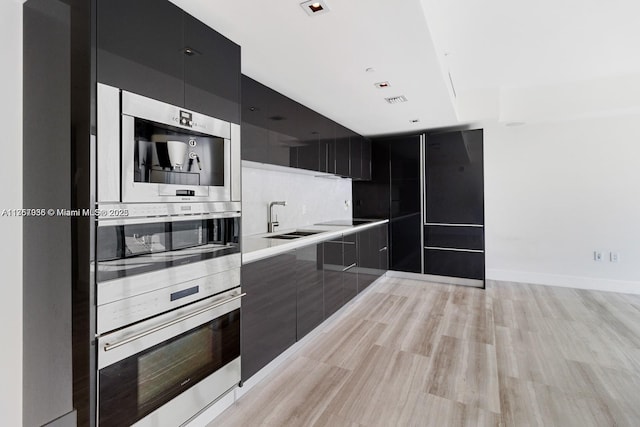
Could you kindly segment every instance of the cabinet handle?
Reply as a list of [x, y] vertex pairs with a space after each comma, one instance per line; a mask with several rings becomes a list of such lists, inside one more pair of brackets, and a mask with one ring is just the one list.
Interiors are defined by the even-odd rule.
[[382, 252], [387, 250], [388, 249], [386, 245], [385, 247], [384, 247], [380, 249], [379, 248], [379, 252]]
[[357, 263], [354, 263], [344, 268], [342, 271], [345, 272], [349, 270], [357, 265]]
[[245, 292], [222, 301], [217, 302], [213, 304], [197, 310], [173, 320], [141, 332], [115, 343], [105, 343], [104, 347], [104, 351], [109, 351], [113, 349], [124, 345], [149, 335], [193, 317], [241, 298], [247, 294]]

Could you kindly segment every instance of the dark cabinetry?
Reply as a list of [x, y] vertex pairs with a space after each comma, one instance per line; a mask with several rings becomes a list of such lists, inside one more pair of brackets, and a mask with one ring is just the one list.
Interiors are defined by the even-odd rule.
[[343, 306], [345, 300], [342, 281], [343, 271], [343, 245], [342, 238], [329, 241], [323, 242], [323, 257], [322, 261], [324, 277], [324, 304], [325, 318], [330, 316]]
[[[391, 270], [473, 279], [484, 279], [483, 136], [480, 130], [453, 131], [434, 134], [397, 137], [374, 140], [371, 145], [371, 181], [357, 181], [353, 183], [354, 217], [390, 218], [389, 262]], [[364, 157], [369, 154], [365, 148], [363, 152]]]
[[419, 231], [421, 226], [420, 185], [420, 136], [409, 136], [388, 140], [389, 148], [390, 194], [390, 266], [391, 270], [421, 273], [421, 237]]
[[297, 326], [296, 311], [297, 290], [296, 283], [296, 252], [290, 252], [248, 264], [242, 266], [242, 290], [247, 293], [242, 302], [242, 381], [249, 378], [290, 346], [296, 342], [296, 330]]
[[246, 76], [242, 76], [241, 82], [242, 100], [242, 159], [247, 160], [335, 174], [356, 179], [370, 179], [370, 146], [369, 141], [352, 131]]
[[349, 301], [357, 295], [359, 291], [358, 258], [358, 250], [357, 239], [358, 235], [356, 233], [343, 236], [343, 283], [345, 303]]
[[317, 244], [307, 246], [273, 257], [243, 265], [243, 291], [247, 293], [242, 304], [242, 379], [245, 381], [270, 362], [295, 342], [301, 339], [387, 271], [387, 225], [383, 224]]
[[388, 254], [387, 241], [387, 224], [366, 229], [358, 233], [357, 237], [358, 239], [358, 292], [362, 291], [386, 272], [388, 263], [387, 254]]
[[97, 0], [97, 80], [106, 84], [235, 123], [240, 123], [240, 47], [166, 0], [138, 0], [133, 2], [122, 0]]
[[426, 274], [484, 280], [484, 220], [483, 175], [483, 130], [470, 130], [427, 135], [425, 154], [425, 185], [424, 270]]
[[324, 320], [324, 290], [322, 256], [322, 244], [300, 248], [295, 251], [296, 259], [297, 303], [297, 339], [299, 340], [311, 331]]

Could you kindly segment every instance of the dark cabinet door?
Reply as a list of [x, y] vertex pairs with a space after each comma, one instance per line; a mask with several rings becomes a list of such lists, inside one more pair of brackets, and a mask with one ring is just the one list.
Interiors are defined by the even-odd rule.
[[324, 304], [325, 318], [329, 317], [344, 305], [345, 299], [343, 289], [343, 247], [342, 238], [323, 243], [323, 257], [322, 261], [324, 276]]
[[374, 227], [363, 230], [357, 234], [358, 262], [358, 293], [363, 290], [376, 280], [379, 276], [379, 255], [378, 251], [379, 233], [378, 227]]
[[318, 127], [320, 168], [318, 169], [322, 172], [331, 173], [335, 173], [336, 167], [336, 158], [335, 143], [336, 139], [335, 135], [336, 129], [336, 124], [330, 120], [322, 116], [318, 121]]
[[361, 180], [368, 181], [372, 179], [372, 168], [371, 159], [372, 153], [371, 140], [362, 137], [361, 142]]
[[184, 85], [183, 62], [184, 56], [183, 11], [166, 0], [97, 0], [97, 81], [175, 105], [184, 105]]
[[483, 130], [458, 131], [427, 135], [425, 155], [425, 178], [426, 224], [424, 228], [425, 249], [424, 254], [424, 272], [428, 274], [482, 280], [484, 279], [484, 235], [483, 156]]
[[299, 145], [295, 150], [297, 157], [297, 163], [296, 167], [309, 170], [319, 171], [321, 167], [320, 156], [320, 148], [319, 143], [320, 135], [326, 132], [322, 129], [321, 122], [324, 118], [312, 110], [302, 105], [299, 105], [298, 112], [296, 119], [297, 127], [297, 134]]
[[357, 295], [358, 291], [358, 255], [357, 234], [355, 233], [343, 236], [343, 286], [345, 303]]
[[296, 259], [297, 303], [297, 340], [299, 340], [321, 323], [324, 319], [324, 298], [323, 283], [322, 244], [300, 248], [295, 251]]
[[[240, 47], [203, 23], [191, 16], [184, 13], [184, 104], [186, 108], [217, 118], [234, 123], [240, 123]], [[165, 27], [156, 27], [156, 31], [160, 30], [164, 31]]]
[[350, 137], [351, 131], [339, 125], [336, 125], [335, 152], [335, 174], [346, 177], [350, 176]]
[[294, 252], [290, 252], [248, 264], [242, 265], [243, 291], [247, 293], [242, 302], [242, 323], [241, 327], [242, 337], [242, 380], [245, 381], [289, 347], [296, 342], [296, 300], [297, 296], [296, 281], [296, 256]]
[[381, 275], [388, 271], [389, 267], [389, 262], [388, 239], [388, 224], [384, 224], [379, 227], [378, 233], [379, 242], [378, 240], [379, 250], [378, 248], [379, 256], [379, 266]]
[[357, 180], [361, 180], [363, 176], [362, 161], [362, 142], [364, 138], [359, 135], [352, 132], [350, 136], [349, 142], [350, 148], [350, 175], [352, 179]]
[[266, 163], [268, 156], [268, 151], [269, 133], [267, 129], [244, 122], [242, 123], [241, 130], [241, 159], [258, 162]]
[[391, 189], [390, 236], [390, 266], [392, 270], [410, 272], [421, 273], [421, 232], [420, 177], [420, 136], [410, 136], [389, 140]]
[[425, 183], [426, 189], [426, 223], [434, 223], [474, 224], [480, 225], [484, 224], [483, 169], [483, 133], [482, 129], [474, 130], [442, 133], [427, 136], [425, 159], [426, 165]]

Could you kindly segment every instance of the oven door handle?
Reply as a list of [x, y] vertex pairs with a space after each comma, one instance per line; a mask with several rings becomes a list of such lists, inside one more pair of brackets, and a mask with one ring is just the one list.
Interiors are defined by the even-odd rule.
[[104, 351], [109, 351], [122, 346], [146, 336], [154, 333], [183, 321], [201, 314], [205, 312], [221, 306], [244, 297], [247, 293], [241, 293], [241, 294], [205, 307], [170, 321], [146, 330], [114, 343], [105, 343], [104, 347]]

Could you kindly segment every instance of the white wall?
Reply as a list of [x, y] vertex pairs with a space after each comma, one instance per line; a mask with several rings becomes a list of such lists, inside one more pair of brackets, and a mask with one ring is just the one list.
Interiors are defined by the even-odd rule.
[[[19, 218], [0, 216], [0, 234], [2, 242], [0, 246], [0, 268], [2, 291], [0, 302], [0, 341], [2, 345], [2, 356], [0, 366], [0, 426], [20, 426], [22, 422], [22, 223]], [[0, 209], [14, 209], [22, 207], [22, 36], [22, 1], [8, 0], [0, 0], [0, 50], [2, 58], [0, 69], [0, 119], [2, 123], [3, 134], [1, 146], [3, 151], [0, 173], [1, 190], [0, 199]]]
[[280, 171], [266, 170], [247, 166], [248, 162], [243, 162], [242, 183], [242, 206], [243, 212], [242, 235], [250, 235], [267, 232], [267, 216], [268, 206], [271, 201], [287, 201], [287, 206], [274, 206], [273, 211], [277, 215], [280, 225], [279, 229], [290, 229], [330, 220], [350, 219], [352, 215], [351, 203], [352, 197], [351, 179], [329, 178], [322, 178], [307, 174], [287, 172], [284, 168]]
[[[498, 124], [485, 125], [485, 189], [487, 278], [492, 279], [640, 293], [640, 117], [635, 115], [508, 127]], [[593, 250], [603, 251], [604, 259], [600, 263], [593, 260]], [[620, 262], [614, 263], [609, 261], [609, 251], [620, 253]]]

